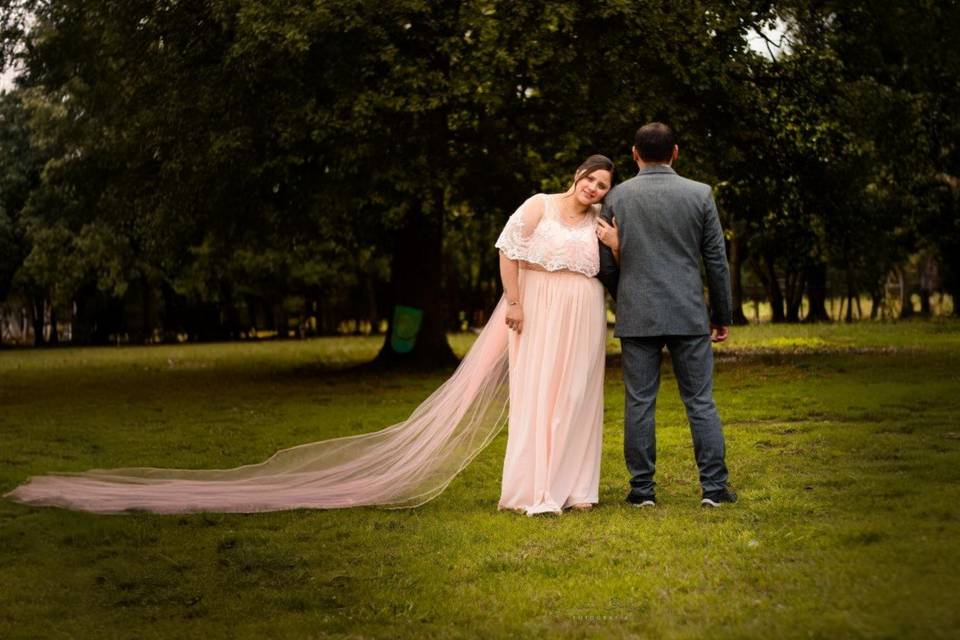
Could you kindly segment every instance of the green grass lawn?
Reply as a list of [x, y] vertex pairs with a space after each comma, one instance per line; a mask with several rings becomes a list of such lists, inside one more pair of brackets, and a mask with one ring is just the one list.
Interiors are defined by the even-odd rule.
[[[728, 463], [740, 504], [711, 511], [700, 509], [690, 435], [668, 366], [659, 402], [658, 508], [638, 510], [623, 503], [628, 483], [622, 459], [622, 385], [614, 341], [607, 373], [605, 433], [600, 507], [592, 512], [530, 518], [496, 510], [505, 432], [437, 499], [418, 509], [393, 511], [371, 508], [244, 515], [100, 516], [0, 502], [0, 638], [253, 638], [534, 636], [676, 638], [946, 638], [960, 635], [960, 322], [743, 327], [718, 351], [716, 392], [727, 435]], [[0, 493], [37, 473], [120, 466], [226, 467], [263, 460], [277, 449], [313, 440], [376, 429], [403, 419], [449, 372], [387, 376], [343, 369], [376, 353], [376, 337], [289, 342], [0, 352]], [[462, 354], [471, 337], [451, 338]]]

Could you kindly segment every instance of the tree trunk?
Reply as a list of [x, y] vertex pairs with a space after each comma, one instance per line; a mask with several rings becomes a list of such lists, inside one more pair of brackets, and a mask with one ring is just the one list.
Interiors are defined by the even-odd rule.
[[873, 290], [871, 292], [871, 306], [870, 319], [873, 320], [880, 318], [882, 319], [883, 307], [885, 299], [885, 283], [886, 277], [875, 282]]
[[781, 322], [784, 320], [783, 299], [782, 292], [780, 288], [772, 258], [768, 256], [766, 256], [762, 265], [756, 258], [751, 259], [751, 264], [767, 295], [767, 298], [771, 305], [773, 322]]
[[932, 315], [931, 302], [931, 298], [939, 283], [939, 270], [937, 262], [933, 255], [928, 255], [921, 263], [919, 269], [919, 293], [921, 305], [920, 313], [923, 317], [928, 318]]
[[287, 339], [290, 337], [289, 332], [289, 315], [282, 299], [273, 305], [274, 323], [276, 327], [277, 337], [281, 339]]
[[41, 297], [34, 297], [31, 304], [32, 314], [32, 320], [34, 335], [34, 346], [39, 347], [44, 345], [44, 310], [45, 300]]
[[162, 342], [167, 343], [177, 343], [181, 333], [190, 333], [186, 326], [185, 305], [183, 297], [176, 292], [167, 280], [160, 280], [160, 303], [162, 312], [159, 317], [159, 324], [163, 330]]
[[898, 317], [901, 319], [911, 318], [914, 314], [911, 298], [911, 291], [908, 286], [907, 278], [902, 268], [894, 267], [894, 275], [896, 278], [897, 289], [900, 307]]
[[848, 265], [846, 270], [847, 300], [847, 307], [846, 311], [845, 322], [852, 323], [853, 319], [853, 301], [856, 293], [854, 276], [852, 268]]
[[[397, 235], [397, 244], [391, 269], [392, 309], [385, 341], [375, 361], [376, 365], [427, 368], [454, 365], [457, 360], [446, 339], [446, 317], [442, 292], [442, 192], [433, 189], [431, 212], [424, 212], [422, 202], [410, 211]], [[398, 305], [422, 311], [419, 329], [415, 334], [412, 348], [408, 351], [396, 350], [393, 338], [401, 339], [395, 320]], [[406, 326], [403, 335], [408, 336]]]
[[772, 308], [772, 322], [779, 323], [785, 321], [784, 298], [777, 275], [773, 259], [768, 256], [766, 261], [767, 273], [767, 288], [769, 300]]
[[798, 272], [789, 273], [786, 280], [785, 295], [786, 316], [785, 317], [786, 321], [795, 323], [800, 321], [800, 313], [802, 305], [805, 281], [803, 273]]
[[928, 290], [921, 288], [919, 292], [921, 306], [920, 315], [925, 318], [929, 318], [932, 314], [931, 309], [930, 299], [932, 292]]
[[736, 235], [730, 243], [730, 268], [733, 314], [733, 325], [745, 325], [749, 323], [743, 311], [742, 269], [744, 248], [742, 247], [743, 242]]
[[374, 280], [372, 276], [368, 275], [365, 279], [365, 289], [366, 311], [365, 315], [370, 327], [370, 334], [378, 333], [379, 316], [376, 292]]
[[831, 320], [826, 308], [827, 284], [827, 268], [825, 263], [818, 263], [808, 268], [806, 280], [806, 289], [809, 308], [804, 322], [827, 322]]
[[124, 328], [128, 336], [130, 344], [142, 344], [146, 343], [148, 316], [149, 316], [148, 301], [149, 294], [145, 279], [141, 277], [134, 281], [125, 298], [124, 307]]
[[191, 307], [188, 311], [186, 326], [189, 333], [189, 340], [197, 342], [207, 342], [220, 341], [225, 338], [221, 321], [219, 306], [213, 302], [200, 302]]
[[155, 298], [156, 293], [150, 282], [145, 278], [143, 278], [141, 284], [143, 288], [143, 319], [142, 326], [143, 336], [142, 343], [152, 343], [157, 321], [157, 302]]
[[239, 339], [242, 331], [240, 312], [233, 287], [229, 282], [225, 282], [221, 287], [221, 297], [222, 301], [220, 306], [221, 331], [225, 339], [231, 340], [235, 340]]
[[56, 306], [51, 303], [49, 309], [50, 311], [49, 316], [50, 330], [48, 340], [48, 344], [54, 346], [59, 345], [60, 343], [58, 327], [58, 316]]

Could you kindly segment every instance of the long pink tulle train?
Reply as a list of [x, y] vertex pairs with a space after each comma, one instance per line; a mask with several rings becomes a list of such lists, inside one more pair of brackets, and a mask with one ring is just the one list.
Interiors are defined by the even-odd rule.
[[504, 321], [505, 307], [502, 299], [482, 332], [453, 375], [402, 422], [377, 432], [314, 442], [279, 451], [263, 463], [222, 470], [198, 470], [143, 468], [95, 470], [74, 474], [54, 474], [34, 477], [5, 496], [20, 503], [60, 507], [99, 513], [119, 513], [135, 509], [157, 513], [212, 512], [260, 512], [305, 508], [324, 509], [374, 505], [398, 508], [418, 506], [439, 495], [453, 479], [493, 438], [505, 423], [508, 394], [507, 328]]

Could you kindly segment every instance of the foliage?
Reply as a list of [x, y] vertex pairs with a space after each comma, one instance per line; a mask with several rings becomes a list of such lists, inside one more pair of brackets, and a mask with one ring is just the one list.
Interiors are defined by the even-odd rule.
[[40, 157], [30, 143], [25, 114], [16, 94], [0, 94], [0, 300], [6, 299], [10, 292], [13, 279], [28, 250], [28, 244], [20, 221], [21, 211], [31, 191], [39, 181], [39, 174], [41, 167]]
[[[680, 172], [718, 185], [738, 297], [751, 278], [762, 284], [779, 320], [798, 320], [804, 294], [820, 308], [831, 276], [851, 299], [863, 291], [880, 296], [882, 278], [919, 249], [938, 254], [947, 287], [958, 281], [956, 158], [956, 57], [946, 39], [958, 13], [955, 3], [901, 3], [684, 0], [680, 2], [516, 2], [481, 0], [300, 3], [217, 0], [210, 2], [108, 2], [1, 0], [0, 67], [23, 66], [17, 88], [3, 97], [4, 118], [13, 123], [0, 140], [0, 241], [6, 248], [0, 269], [0, 293], [29, 298], [42, 325], [45, 307], [67, 313], [84, 339], [224, 338], [255, 334], [258, 329], [334, 332], [346, 319], [377, 328], [396, 302], [425, 308], [422, 361], [439, 362], [449, 355], [443, 331], [488, 311], [498, 286], [492, 239], [508, 214], [533, 191], [565, 189], [573, 167], [588, 153], [602, 152], [616, 159], [622, 177], [631, 174], [630, 141], [638, 124], [655, 118], [670, 122], [680, 135]], [[778, 19], [785, 24], [789, 48], [772, 59], [751, 50], [746, 39]]]

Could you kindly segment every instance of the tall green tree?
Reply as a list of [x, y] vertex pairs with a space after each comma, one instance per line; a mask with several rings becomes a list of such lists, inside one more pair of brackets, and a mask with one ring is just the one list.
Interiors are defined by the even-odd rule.
[[[41, 152], [31, 143], [28, 125], [28, 113], [22, 101], [22, 92], [18, 91], [0, 92], [0, 302], [6, 300], [15, 290], [16, 277], [31, 249], [30, 239], [27, 235], [24, 207], [32, 191], [40, 183], [40, 173], [43, 165]], [[42, 330], [34, 334], [38, 344], [43, 342], [42, 320], [45, 301], [42, 296], [35, 295], [29, 301], [29, 305], [34, 311], [34, 326]]]

